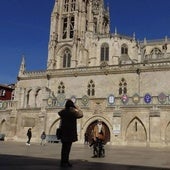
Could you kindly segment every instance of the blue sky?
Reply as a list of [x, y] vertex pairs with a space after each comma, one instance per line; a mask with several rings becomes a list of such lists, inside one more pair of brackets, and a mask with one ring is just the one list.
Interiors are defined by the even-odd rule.
[[[0, 0], [0, 57], [1, 61], [0, 72], [0, 84], [6, 84], [15, 83], [18, 73], [21, 61], [23, 55], [25, 56], [26, 64], [26, 69], [29, 71], [34, 71], [45, 70], [47, 61], [48, 49], [48, 45], [50, 25], [50, 17], [53, 7], [55, 0]], [[109, 4], [110, 8], [111, 24], [111, 32], [113, 33], [116, 26], [118, 33], [131, 36], [135, 32], [137, 40], [142, 40], [146, 37], [148, 39], [162, 39], [166, 36], [170, 37], [170, 0], [105, 0], [105, 4]]]

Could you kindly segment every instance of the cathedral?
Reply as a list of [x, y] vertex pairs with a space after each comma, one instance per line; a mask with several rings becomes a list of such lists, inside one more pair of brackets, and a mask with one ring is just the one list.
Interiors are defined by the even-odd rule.
[[80, 107], [85, 116], [77, 122], [78, 143], [84, 143], [84, 134], [87, 133], [90, 141], [94, 125], [98, 119], [101, 119], [106, 130], [106, 136], [105, 143], [113, 145], [152, 146], [170, 146], [170, 79], [168, 79], [170, 72], [170, 40], [167, 36], [159, 40], [149, 40], [137, 41], [135, 35], [129, 36], [119, 34], [115, 28], [114, 34], [110, 32], [110, 19], [109, 8], [105, 5], [104, 0], [55, 0], [54, 7], [51, 14], [51, 19], [48, 49], [48, 57], [46, 70], [42, 71], [27, 71], [25, 58], [23, 57], [18, 73], [17, 81], [15, 88], [14, 99], [7, 101], [0, 101], [0, 133], [6, 133], [6, 140], [21, 141], [25, 141], [28, 128], [32, 128], [33, 135], [32, 139], [35, 143], [40, 141], [40, 134], [44, 131], [48, 134], [55, 135], [56, 129], [59, 125], [59, 120], [58, 111], [64, 108], [66, 99], [71, 99], [74, 103]]

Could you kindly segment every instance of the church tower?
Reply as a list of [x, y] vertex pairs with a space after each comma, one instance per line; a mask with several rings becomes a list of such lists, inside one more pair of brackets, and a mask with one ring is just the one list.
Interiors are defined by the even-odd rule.
[[97, 34], [109, 34], [110, 30], [109, 10], [104, 7], [104, 0], [56, 0], [51, 16], [51, 24], [49, 42], [47, 70], [60, 69], [74, 68], [84, 66], [88, 66], [88, 62], [90, 57], [89, 51], [87, 47], [88, 43], [93, 36]]

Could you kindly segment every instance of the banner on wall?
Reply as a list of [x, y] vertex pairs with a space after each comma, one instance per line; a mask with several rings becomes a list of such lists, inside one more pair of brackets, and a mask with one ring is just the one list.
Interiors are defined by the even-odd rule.
[[121, 130], [121, 125], [119, 124], [114, 124], [113, 127], [113, 134], [114, 134], [117, 135], [115, 134], [120, 134]]

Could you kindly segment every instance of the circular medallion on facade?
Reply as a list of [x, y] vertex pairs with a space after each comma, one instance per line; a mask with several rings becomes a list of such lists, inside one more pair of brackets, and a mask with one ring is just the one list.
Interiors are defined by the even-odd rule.
[[69, 99], [71, 99], [74, 104], [75, 104], [77, 99], [75, 98], [77, 97], [73, 96]]
[[66, 98], [64, 94], [59, 94], [57, 97], [57, 101], [59, 105], [59, 106], [63, 106], [65, 104], [65, 100]]
[[128, 97], [125, 93], [121, 98], [121, 100], [123, 104], [127, 104], [128, 102]]
[[163, 92], [159, 94], [158, 97], [158, 101], [162, 104], [164, 104], [166, 101], [166, 97], [167, 97]]
[[115, 101], [115, 99], [114, 95], [110, 94], [112, 95], [109, 95], [108, 100], [109, 105], [113, 105]]
[[148, 93], [146, 95], [145, 93], [144, 99], [145, 103], [149, 104], [152, 100], [152, 96]]
[[132, 101], [136, 104], [138, 104], [140, 101], [140, 97], [136, 92], [132, 97]]
[[81, 101], [84, 106], [86, 106], [88, 104], [89, 100], [88, 96], [85, 95], [83, 96]]
[[48, 106], [50, 106], [51, 107], [53, 103], [53, 101], [51, 97], [49, 97], [47, 101]]

